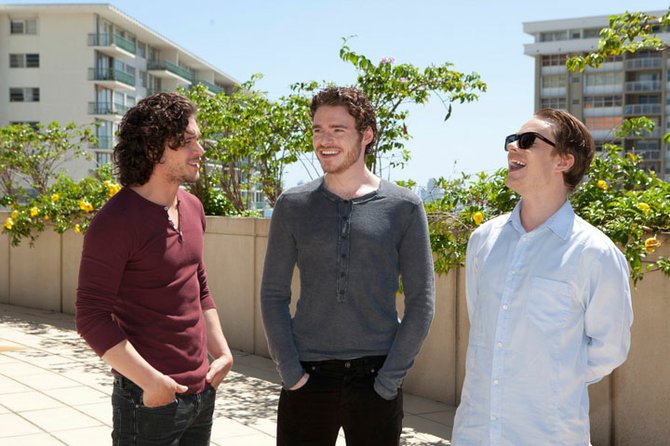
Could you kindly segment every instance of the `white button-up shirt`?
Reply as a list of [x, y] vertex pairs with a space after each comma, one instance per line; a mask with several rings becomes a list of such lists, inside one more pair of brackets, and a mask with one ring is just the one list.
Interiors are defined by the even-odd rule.
[[466, 372], [460, 405], [457, 410], [452, 441], [455, 446], [524, 446], [551, 445], [574, 446], [589, 445], [590, 433], [587, 385], [603, 378], [624, 361], [630, 347], [630, 327], [633, 319], [627, 265], [624, 256], [604, 234], [574, 214], [568, 201], [542, 225], [527, 233], [520, 222], [521, 201], [511, 214], [498, 217], [484, 224], [473, 233], [469, 241], [466, 262], [467, 307], [471, 324], [466, 363]]

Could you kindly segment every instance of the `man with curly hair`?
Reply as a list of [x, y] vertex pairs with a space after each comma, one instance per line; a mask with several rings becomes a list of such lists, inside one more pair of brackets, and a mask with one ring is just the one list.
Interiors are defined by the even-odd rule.
[[195, 120], [196, 109], [188, 99], [173, 93], [160, 93], [143, 99], [126, 113], [121, 123], [113, 158], [122, 188], [95, 216], [85, 236], [80, 268], [76, 307], [76, 329], [97, 354], [112, 367], [115, 378], [112, 397], [113, 415], [113, 445], [180, 445], [197, 446], [209, 444], [216, 389], [232, 367], [233, 358], [222, 331], [215, 305], [209, 291], [203, 258], [205, 219], [202, 203], [179, 187], [184, 183], [197, 181], [204, 151], [199, 142], [200, 132]]
[[[402, 383], [427, 334], [434, 313], [434, 276], [426, 216], [422, 201], [410, 191], [377, 177], [365, 165], [365, 155], [373, 150], [377, 135], [375, 112], [366, 95], [358, 89], [334, 87], [319, 92], [312, 100], [313, 148], [326, 175], [310, 183], [291, 189], [281, 195], [273, 211], [261, 290], [261, 309], [269, 347], [283, 382], [278, 409], [277, 445], [335, 445], [339, 430], [343, 428], [348, 446], [389, 446], [399, 444], [403, 414]], [[296, 264], [300, 272], [300, 294], [294, 316], [289, 311], [293, 271]], [[400, 275], [402, 279], [405, 309], [400, 322], [396, 304]]]

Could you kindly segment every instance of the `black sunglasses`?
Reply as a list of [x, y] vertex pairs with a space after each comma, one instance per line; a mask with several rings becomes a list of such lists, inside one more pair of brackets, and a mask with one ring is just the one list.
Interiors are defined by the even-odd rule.
[[508, 145], [518, 140], [517, 146], [521, 149], [528, 149], [533, 146], [536, 138], [538, 138], [543, 141], [554, 147], [555, 147], [555, 143], [551, 141], [542, 135], [538, 133], [534, 132], [528, 132], [520, 134], [513, 134], [506, 137], [505, 140], [504, 150], [508, 152]]

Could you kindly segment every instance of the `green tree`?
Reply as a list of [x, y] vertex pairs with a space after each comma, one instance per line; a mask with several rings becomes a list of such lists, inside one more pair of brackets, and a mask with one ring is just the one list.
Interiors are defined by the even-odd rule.
[[309, 124], [308, 104], [305, 98], [297, 95], [291, 95], [272, 102], [266, 94], [255, 90], [255, 82], [261, 75], [256, 75], [229, 96], [222, 93], [212, 96], [203, 88], [197, 87], [184, 93], [198, 105], [198, 121], [206, 147], [206, 166], [199, 184], [194, 187], [194, 192], [204, 191], [203, 184], [219, 189], [236, 212], [244, 212], [249, 206], [243, 195], [256, 187], [260, 188], [272, 207], [282, 191], [282, 182], [286, 166], [298, 160], [298, 155], [308, 147], [307, 135]]
[[63, 163], [74, 157], [88, 157], [87, 152], [84, 146], [96, 141], [90, 127], [79, 127], [72, 123], [63, 127], [57, 122], [53, 122], [46, 126], [39, 124], [35, 127], [25, 124], [8, 125], [0, 128], [0, 192], [7, 198], [3, 200], [24, 200], [26, 196], [25, 187], [31, 187], [38, 193], [45, 193], [50, 182], [54, 181]]
[[[471, 102], [478, 99], [478, 94], [486, 91], [486, 85], [477, 73], [465, 74], [453, 69], [453, 64], [446, 62], [440, 65], [430, 66], [422, 69], [408, 63], [396, 64], [394, 57], [383, 58], [376, 64], [365, 56], [357, 53], [348, 46], [346, 37], [339, 54], [342, 60], [353, 65], [357, 72], [355, 86], [366, 92], [376, 111], [378, 124], [379, 138], [374, 153], [368, 156], [366, 161], [371, 170], [378, 175], [383, 176], [384, 169], [404, 165], [410, 158], [410, 151], [404, 146], [410, 137], [406, 121], [410, 113], [409, 106], [427, 104], [433, 97], [437, 97], [445, 107], [445, 122], [452, 114], [452, 103]], [[310, 82], [294, 85], [294, 90], [303, 95], [324, 87], [325, 83]]]
[[655, 16], [641, 12], [626, 12], [620, 15], [614, 15], [609, 18], [609, 26], [600, 31], [601, 40], [599, 42], [597, 50], [584, 56], [575, 56], [568, 59], [565, 66], [571, 71], [582, 71], [587, 67], [599, 68], [602, 63], [609, 57], [629, 53], [634, 53], [643, 49], [663, 50], [667, 45], [653, 34], [659, 31], [664, 30], [670, 25], [670, 7], [667, 12], [660, 16]]

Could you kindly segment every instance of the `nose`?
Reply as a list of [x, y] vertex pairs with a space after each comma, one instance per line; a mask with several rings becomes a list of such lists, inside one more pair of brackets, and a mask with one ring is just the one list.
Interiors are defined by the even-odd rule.
[[199, 140], [198, 142], [197, 140], [196, 145], [197, 151], [201, 153], [199, 154], [204, 154], [206, 151], [204, 147]]

